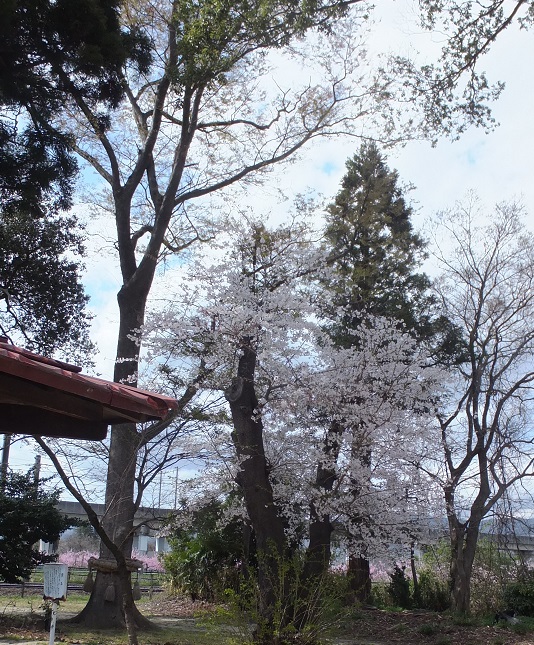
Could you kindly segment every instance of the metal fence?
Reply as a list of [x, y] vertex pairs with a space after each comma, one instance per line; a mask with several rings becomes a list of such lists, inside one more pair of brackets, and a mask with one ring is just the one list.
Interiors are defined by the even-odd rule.
[[[1, 583], [0, 588], [5, 592], [20, 595], [23, 597], [27, 594], [42, 594], [43, 590], [43, 566], [38, 566], [33, 571], [29, 579], [18, 583]], [[158, 592], [162, 590], [164, 579], [164, 573], [155, 571], [144, 571], [137, 574], [132, 574], [132, 581], [139, 583], [142, 592], [147, 593], [151, 596], [153, 592]], [[68, 587], [68, 591], [82, 591], [83, 585], [87, 577], [89, 572], [88, 568], [76, 567], [69, 567]]]

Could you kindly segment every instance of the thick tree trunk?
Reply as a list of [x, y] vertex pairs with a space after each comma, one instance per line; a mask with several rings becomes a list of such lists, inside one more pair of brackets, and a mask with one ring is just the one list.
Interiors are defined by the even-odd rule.
[[[310, 509], [309, 541], [303, 571], [303, 583], [299, 588], [298, 609], [295, 623], [301, 631], [309, 621], [314, 621], [315, 613], [320, 607], [321, 584], [328, 569], [331, 557], [331, 537], [333, 528], [329, 514], [319, 513], [316, 504], [312, 501]], [[315, 488], [320, 494], [331, 492], [337, 476], [337, 462], [343, 429], [340, 423], [333, 421], [327, 432], [323, 448], [324, 457], [317, 467], [315, 484]]]
[[353, 603], [357, 601], [363, 603], [367, 602], [370, 596], [371, 592], [370, 563], [365, 557], [349, 554], [347, 574], [350, 595], [350, 599]]
[[451, 550], [450, 579], [451, 607], [453, 611], [466, 615], [470, 613], [470, 597], [472, 573], [480, 531], [480, 526], [487, 510], [485, 506], [490, 493], [487, 458], [484, 443], [485, 432], [477, 432], [478, 437], [477, 444], [478, 448], [477, 452], [480, 481], [478, 494], [472, 502], [468, 519], [461, 523], [456, 512], [455, 497], [457, 483], [451, 482], [450, 486], [445, 488], [444, 494], [448, 517]]
[[461, 523], [455, 518], [449, 518], [449, 523], [452, 524], [451, 535], [450, 591], [451, 595], [451, 609], [455, 612], [468, 615], [471, 608], [470, 603], [471, 579], [479, 532], [480, 521], [471, 519], [468, 525]]
[[258, 571], [260, 628], [257, 636], [259, 640], [270, 642], [275, 628], [275, 610], [281, 600], [280, 593], [284, 594], [284, 584], [280, 590], [281, 566], [285, 556], [286, 545], [283, 525], [274, 501], [272, 488], [269, 478], [269, 470], [264, 450], [262, 421], [258, 413], [258, 402], [255, 392], [254, 383], [256, 356], [249, 339], [243, 339], [243, 352], [239, 362], [237, 376], [225, 394], [230, 405], [234, 429], [232, 438], [240, 465], [237, 481], [243, 491], [246, 506], [250, 521], [255, 533], [258, 553]]
[[[349, 588], [349, 600], [352, 602], [359, 602], [366, 603], [370, 596], [371, 588], [370, 563], [361, 553], [355, 552], [349, 550], [347, 576]], [[365, 468], [370, 469], [371, 463], [371, 451], [362, 438], [360, 429], [357, 425], [353, 430], [353, 436], [351, 450], [351, 457], [354, 463], [360, 462]], [[351, 475], [354, 499], [357, 499], [360, 493], [360, 483]], [[364, 517], [357, 517], [358, 525], [363, 525], [364, 521]], [[360, 530], [360, 542], [361, 540], [361, 532]]]
[[421, 599], [420, 594], [420, 589], [417, 571], [416, 564], [415, 547], [415, 543], [412, 542], [410, 549], [410, 564], [412, 576], [413, 588], [413, 595], [416, 607], [420, 606]]
[[[139, 436], [134, 423], [112, 426], [106, 485], [106, 509], [102, 525], [108, 536], [126, 559], [131, 558], [133, 536], [134, 504], [134, 494]], [[98, 571], [88, 604], [74, 620], [91, 628], [125, 628], [128, 621], [131, 627], [147, 629], [152, 625], [137, 609], [133, 600], [130, 572], [118, 562], [117, 572]], [[119, 294], [120, 323], [114, 381], [124, 381], [136, 386], [139, 346], [132, 338], [143, 324], [145, 299], [141, 291], [134, 293], [123, 288]], [[104, 559], [114, 559], [114, 555], [101, 543], [100, 557]]]
[[125, 629], [127, 625], [127, 613], [129, 623], [128, 632], [132, 633], [132, 628], [146, 630], [154, 628], [153, 624], [141, 614], [135, 605], [131, 590], [130, 572], [123, 573], [115, 572], [111, 573], [97, 572], [93, 589], [88, 604], [72, 621], [91, 629]]
[[469, 614], [470, 610], [470, 581], [471, 573], [469, 564], [466, 560], [461, 544], [455, 546], [452, 554], [450, 568], [451, 607], [454, 612], [465, 614]]

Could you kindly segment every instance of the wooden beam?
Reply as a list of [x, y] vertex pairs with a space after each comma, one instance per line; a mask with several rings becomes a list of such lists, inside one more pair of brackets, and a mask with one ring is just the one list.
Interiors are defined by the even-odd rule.
[[36, 407], [19, 405], [6, 404], [1, 406], [0, 423], [0, 433], [8, 433], [70, 438], [85, 440], [103, 440], [106, 436], [108, 424], [104, 421], [88, 421], [70, 417]]

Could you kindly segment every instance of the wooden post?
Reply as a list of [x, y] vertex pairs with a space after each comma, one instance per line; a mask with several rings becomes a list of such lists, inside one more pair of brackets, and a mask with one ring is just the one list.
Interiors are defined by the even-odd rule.
[[49, 645], [54, 645], [57, 615], [58, 605], [57, 601], [54, 600], [52, 603], [51, 617], [50, 628], [50, 632]]

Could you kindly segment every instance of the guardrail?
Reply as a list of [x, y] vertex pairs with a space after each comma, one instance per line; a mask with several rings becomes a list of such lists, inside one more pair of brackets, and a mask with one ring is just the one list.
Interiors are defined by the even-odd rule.
[[[28, 594], [31, 595], [42, 595], [43, 591], [43, 583], [39, 583], [24, 581], [20, 583], [0, 583], [0, 593], [12, 592], [23, 597]], [[140, 586], [141, 592], [146, 593], [151, 597], [153, 593], [158, 593], [163, 591], [162, 586]], [[68, 584], [67, 588], [68, 592], [83, 592], [83, 585], [79, 584]]]
[[[0, 583], [0, 591], [7, 592], [20, 590], [18, 591], [23, 598], [26, 593], [36, 594], [43, 591], [43, 572], [42, 565], [33, 570], [29, 580], [18, 583]], [[137, 574], [132, 574], [132, 582], [139, 581], [140, 588], [143, 593], [147, 593], [151, 596], [153, 592], [158, 592], [162, 591], [163, 585], [163, 574], [160, 572], [153, 572], [147, 571]], [[68, 591], [82, 591], [84, 582], [89, 572], [88, 568], [75, 567], [69, 568]]]
[[[144, 571], [137, 574], [136, 573], [132, 574], [132, 580], [139, 582], [140, 586], [154, 587], [163, 585], [164, 577], [164, 573], [157, 571]], [[83, 584], [89, 572], [88, 568], [84, 567], [69, 567], [69, 583], [76, 583]], [[29, 582], [43, 582], [43, 570], [42, 565], [37, 567], [33, 570], [29, 580]]]

